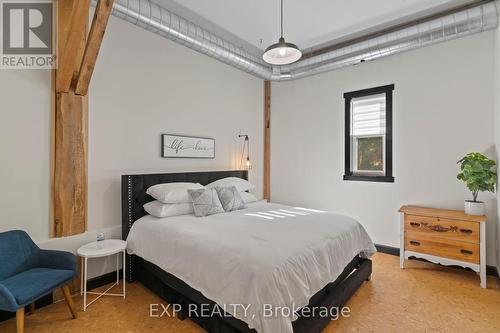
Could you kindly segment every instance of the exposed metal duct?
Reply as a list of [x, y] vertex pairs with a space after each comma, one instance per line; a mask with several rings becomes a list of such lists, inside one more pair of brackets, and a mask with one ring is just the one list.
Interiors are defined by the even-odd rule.
[[283, 78], [287, 73], [289, 79], [295, 79], [367, 61], [373, 60], [390, 55], [454, 39], [497, 28], [499, 22], [496, 1], [491, 1], [450, 14], [372, 38], [362, 42], [356, 43], [316, 56], [311, 57], [285, 67], [281, 66], [279, 76]]
[[[149, 0], [114, 0], [112, 15], [169, 39], [204, 54], [244, 71], [264, 79], [270, 79], [271, 75], [271, 69], [257, 56], [251, 54], [209, 31], [187, 20]], [[92, 0], [93, 5], [97, 4], [97, 0]]]
[[[484, 2], [474, 6], [427, 21], [403, 28], [359, 42], [352, 43], [329, 52], [303, 59], [293, 64], [285, 66], [270, 66], [262, 61], [261, 54], [251, 54], [209, 31], [185, 19], [149, 0], [115, 0], [112, 14], [122, 19], [216, 59], [260, 78], [274, 81], [296, 79], [351, 65], [426, 46], [496, 28], [499, 22], [496, 1]], [[98, 1], [92, 0], [94, 5]]]

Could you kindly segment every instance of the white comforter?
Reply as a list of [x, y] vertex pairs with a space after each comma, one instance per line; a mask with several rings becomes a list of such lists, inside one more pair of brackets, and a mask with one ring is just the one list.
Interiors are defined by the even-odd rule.
[[[142, 257], [182, 280], [233, 315], [261, 333], [293, 333], [292, 322], [296, 316], [268, 316], [271, 304], [273, 310], [279, 307], [298, 308], [305, 306], [313, 295], [337, 278], [349, 262], [358, 254], [367, 258], [376, 251], [372, 241], [363, 227], [353, 219], [345, 216], [269, 203], [256, 203], [243, 210], [200, 218], [188, 215], [160, 219], [146, 215], [134, 223], [127, 240], [128, 252]], [[234, 304], [241, 304], [248, 308], [241, 307]]]

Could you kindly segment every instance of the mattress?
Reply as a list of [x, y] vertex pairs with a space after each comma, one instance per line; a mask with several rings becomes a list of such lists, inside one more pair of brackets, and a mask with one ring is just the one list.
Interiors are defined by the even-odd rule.
[[245, 209], [201, 218], [190, 215], [165, 218], [156, 218], [148, 215], [141, 218], [134, 223], [127, 239], [127, 252], [141, 257], [180, 279], [219, 305], [224, 311], [245, 322], [259, 333], [293, 333], [292, 322], [297, 319], [295, 310], [307, 305], [310, 298], [340, 275], [346, 265], [357, 255], [368, 258], [376, 251], [373, 242], [361, 224], [349, 217], [322, 211], [270, 203], [258, 202]]

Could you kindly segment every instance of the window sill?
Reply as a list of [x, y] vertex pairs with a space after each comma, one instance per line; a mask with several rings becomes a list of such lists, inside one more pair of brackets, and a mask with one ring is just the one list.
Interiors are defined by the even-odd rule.
[[360, 175], [344, 175], [343, 179], [346, 181], [356, 181], [377, 182], [381, 182], [394, 183], [394, 180], [395, 181], [393, 176], [380, 176]]

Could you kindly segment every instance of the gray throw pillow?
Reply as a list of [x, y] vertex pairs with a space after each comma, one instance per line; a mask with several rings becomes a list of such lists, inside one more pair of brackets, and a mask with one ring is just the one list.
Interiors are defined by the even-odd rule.
[[225, 187], [221, 187], [217, 186], [215, 188], [217, 192], [220, 201], [224, 210], [227, 212], [233, 211], [246, 208], [246, 205], [241, 196], [238, 190], [235, 186]]
[[191, 198], [193, 205], [195, 216], [200, 217], [221, 213], [225, 212], [224, 211], [216, 191], [215, 189], [203, 188], [205, 189], [193, 190], [187, 190]]

